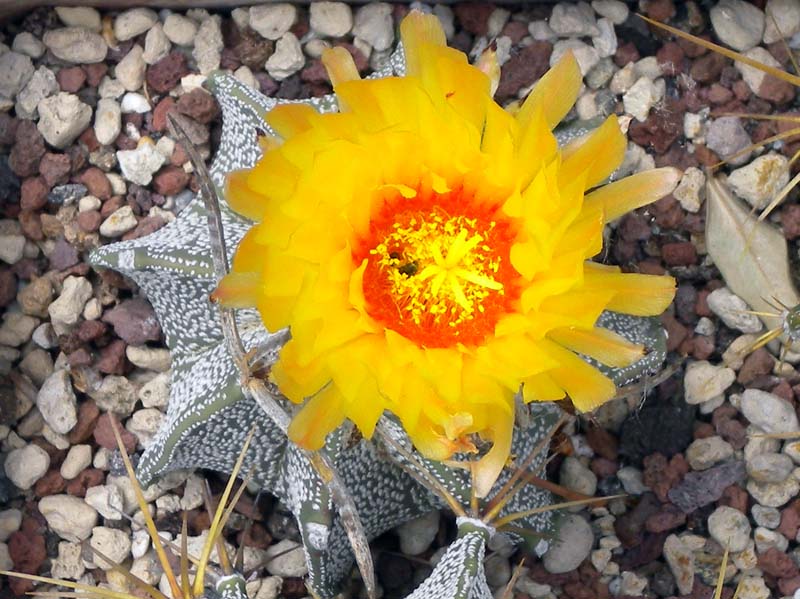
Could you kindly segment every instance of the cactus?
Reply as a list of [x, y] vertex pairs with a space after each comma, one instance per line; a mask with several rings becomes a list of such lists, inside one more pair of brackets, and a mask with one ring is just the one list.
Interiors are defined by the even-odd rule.
[[[138, 476], [144, 485], [172, 469], [201, 468], [230, 472], [249, 431], [254, 430], [252, 443], [244, 458], [243, 471], [251, 469], [254, 482], [286, 503], [298, 521], [309, 568], [309, 586], [321, 598], [334, 595], [353, 564], [342, 520], [334, 508], [331, 491], [308, 460], [306, 453], [287, 440], [284, 433], [242, 389], [240, 372], [227, 352], [218, 310], [207, 299], [217, 283], [213, 266], [206, 208], [197, 198], [185, 208], [174, 222], [146, 237], [99, 247], [90, 258], [94, 266], [114, 269], [132, 278], [155, 308], [172, 355], [172, 384], [167, 419], [139, 461]], [[350, 427], [344, 426], [330, 435], [321, 453], [334, 465], [352, 496], [366, 535], [370, 539], [403, 522], [444, 505], [442, 499], [418, 481], [432, 475], [442, 488], [464, 506], [471, 500], [469, 472], [415, 456], [413, 468], [397, 450], [402, 446], [413, 456], [411, 444], [397, 420], [384, 415], [379, 428], [385, 433], [372, 440], [351, 441]], [[257, 133], [268, 129], [261, 116], [278, 104], [221, 73], [213, 73], [206, 84], [219, 101], [223, 114], [223, 137], [209, 173], [219, 199], [225, 242], [231, 255], [250, 224], [228, 208], [221, 192], [227, 172], [252, 166], [260, 156]], [[458, 536], [430, 578], [410, 597], [479, 599], [490, 596], [482, 566], [485, 543], [494, 530], [469, 518], [460, 518]], [[651, 349], [647, 356], [629, 368], [605, 371], [617, 385], [624, 385], [660, 367], [666, 353], [663, 332], [654, 319], [606, 313], [600, 323]], [[560, 410], [549, 403], [520, 407], [530, 413], [529, 427], [516, 426], [511, 454], [523, 458], [542, 446]], [[286, 334], [265, 331], [256, 311], [237, 311], [236, 320], [246, 350], [256, 349], [273, 362]], [[531, 485], [524, 485], [499, 513], [499, 517], [545, 506], [552, 502], [549, 493]], [[546, 537], [553, 522], [549, 513], [544, 511], [521, 518], [521, 525]], [[305, 101], [320, 111], [336, 110], [336, 98], [329, 96]], [[396, 52], [384, 76], [403, 71], [402, 52]], [[491, 500], [513, 474], [505, 470], [487, 499]], [[240, 597], [243, 586], [234, 583], [226, 588], [225, 597]], [[529, 464], [535, 468], [542, 465], [546, 453], [540, 452]], [[415, 471], [421, 465], [428, 475]]]

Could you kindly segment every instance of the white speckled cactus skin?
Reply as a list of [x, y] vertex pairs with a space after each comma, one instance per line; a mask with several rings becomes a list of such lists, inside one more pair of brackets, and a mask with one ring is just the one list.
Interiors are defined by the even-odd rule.
[[[253, 468], [255, 482], [287, 504], [299, 522], [309, 568], [309, 586], [321, 597], [332, 597], [354, 564], [347, 538], [332, 503], [331, 493], [302, 454], [240, 388], [240, 374], [227, 352], [216, 307], [207, 300], [215, 285], [205, 210], [201, 201], [195, 198], [174, 222], [147, 237], [100, 247], [90, 258], [94, 266], [115, 269], [134, 280], [155, 308], [172, 355], [172, 387], [165, 424], [140, 459], [138, 475], [144, 485], [172, 469], [205, 468], [229, 473], [250, 428], [257, 429], [242, 471]], [[363, 440], [350, 445], [349, 428], [344, 427], [330, 435], [324, 451], [334, 463], [352, 495], [369, 539], [442, 504], [440, 500], [397, 465], [404, 459], [384, 443]], [[260, 156], [257, 133], [269, 130], [261, 116], [279, 103], [244, 86], [228, 74], [213, 73], [206, 84], [223, 108], [223, 134], [210, 174], [220, 193], [227, 172], [252, 166]], [[458, 536], [429, 578], [408, 599], [487, 599], [491, 597], [483, 569], [483, 556], [490, 531], [468, 519], [460, 522]], [[603, 325], [653, 349], [646, 358], [630, 368], [608, 372], [621, 386], [660, 366], [664, 356], [664, 334], [653, 320], [605, 313]], [[512, 454], [522, 456], [529, 454], [558, 418], [558, 408], [544, 404], [531, 406], [531, 427], [515, 429]], [[266, 332], [256, 312], [244, 310], [236, 315], [245, 347], [274, 345], [273, 359], [279, 350], [278, 337]], [[417, 458], [464, 505], [468, 504], [470, 483], [467, 472]], [[225, 240], [231, 254], [251, 224], [230, 210], [219, 192]], [[504, 514], [550, 504], [550, 494], [529, 484], [505, 507]], [[226, 599], [245, 599], [242, 579], [221, 579], [216, 591]], [[552, 520], [546, 512], [518, 522], [534, 532], [547, 533]], [[411, 450], [411, 443], [395, 419], [383, 418], [395, 442]], [[336, 97], [330, 96], [306, 101], [320, 111], [336, 110]], [[376, 76], [400, 74], [405, 70], [400, 49], [387, 69]], [[510, 477], [507, 471], [497, 483], [496, 490]]]

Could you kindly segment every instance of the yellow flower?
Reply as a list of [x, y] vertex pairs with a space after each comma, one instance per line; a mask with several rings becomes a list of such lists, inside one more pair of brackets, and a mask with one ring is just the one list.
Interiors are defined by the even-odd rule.
[[447, 45], [438, 19], [414, 11], [400, 24], [408, 71], [407, 76], [361, 81], [349, 53], [338, 47], [323, 55], [342, 111], [322, 116], [303, 104], [280, 105], [265, 117], [280, 137], [264, 141], [264, 156], [253, 169], [230, 176], [226, 196], [233, 209], [256, 222], [237, 248], [232, 271], [215, 291], [215, 298], [231, 307], [256, 306], [269, 331], [289, 326], [292, 334], [270, 376], [290, 401], [304, 404], [288, 431], [292, 440], [308, 449], [320, 448], [328, 433], [349, 417], [368, 438], [385, 409], [397, 415], [420, 453], [439, 461], [461, 451], [475, 451], [475, 434], [494, 445], [475, 467], [477, 491], [483, 497], [499, 474], [509, 454], [514, 418], [514, 395], [521, 390], [525, 402], [556, 400], [568, 396], [580, 410], [592, 410], [615, 395], [614, 383], [575, 354], [579, 353], [618, 368], [641, 358], [644, 349], [594, 324], [604, 309], [637, 315], [659, 315], [675, 294], [673, 278], [621, 273], [618, 268], [588, 261], [602, 250], [603, 224], [669, 193], [679, 179], [675, 169], [657, 169], [597, 188], [622, 161], [627, 142], [613, 116], [589, 136], [560, 149], [551, 131], [576, 101], [582, 79], [576, 60], [568, 53], [537, 85], [514, 116], [492, 101], [490, 78]]

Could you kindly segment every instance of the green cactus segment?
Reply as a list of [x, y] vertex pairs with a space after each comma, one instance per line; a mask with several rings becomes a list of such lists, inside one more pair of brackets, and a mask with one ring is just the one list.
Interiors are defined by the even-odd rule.
[[461, 517], [458, 521], [458, 535], [437, 564], [432, 573], [407, 599], [492, 599], [493, 595], [487, 583], [483, 562], [486, 544], [494, 532], [479, 521]]
[[[232, 575], [220, 577], [217, 581], [213, 589], [220, 599], [247, 599], [248, 596], [246, 591], [245, 580], [240, 574], [233, 574]], [[205, 595], [207, 599], [212, 599], [209, 593], [208, 588]]]

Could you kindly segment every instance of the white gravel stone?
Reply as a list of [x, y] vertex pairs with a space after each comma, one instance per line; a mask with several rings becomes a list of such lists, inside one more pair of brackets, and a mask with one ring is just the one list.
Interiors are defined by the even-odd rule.
[[23, 258], [26, 241], [25, 237], [20, 234], [0, 234], [0, 260], [11, 265], [15, 264]]
[[58, 92], [60, 88], [52, 71], [44, 66], [40, 66], [31, 77], [26, 85], [17, 96], [17, 101], [15, 105], [16, 114], [18, 118], [33, 119], [38, 115], [37, 107], [42, 100], [53, 95]]
[[754, 499], [760, 504], [769, 507], [779, 508], [795, 498], [800, 490], [800, 485], [793, 475], [782, 482], [778, 483], [762, 483], [753, 479], [749, 479], [746, 486], [747, 490]]
[[689, 212], [696, 213], [699, 211], [705, 198], [705, 188], [706, 178], [704, 173], [698, 167], [689, 167], [684, 172], [680, 182], [673, 192], [673, 196], [677, 199], [683, 208]]
[[56, 14], [65, 26], [82, 28], [99, 33], [102, 29], [102, 25], [100, 13], [96, 9], [89, 7], [75, 7], [57, 6], [55, 9]]
[[171, 48], [171, 44], [169, 39], [165, 33], [162, 25], [157, 22], [148, 32], [145, 38], [145, 42], [144, 51], [142, 57], [146, 64], [151, 65], [157, 62], [168, 55]]
[[298, 40], [294, 34], [287, 32], [277, 41], [274, 53], [269, 58], [266, 62], [265, 67], [270, 76], [277, 81], [281, 81], [298, 71], [304, 66], [305, 62], [300, 44]]
[[594, 497], [597, 487], [597, 478], [595, 474], [578, 459], [572, 456], [568, 456], [563, 460], [559, 473], [559, 481], [561, 485], [579, 493]]
[[7, 455], [4, 466], [6, 475], [14, 485], [23, 490], [29, 489], [46, 473], [50, 463], [50, 457], [42, 448], [34, 444], [29, 444], [19, 449], [14, 449]]
[[375, 2], [364, 5], [356, 12], [352, 31], [354, 36], [367, 42], [375, 51], [383, 51], [389, 49], [394, 41], [394, 26], [392, 16], [392, 8], [390, 4], [382, 2]]
[[56, 370], [43, 384], [37, 395], [36, 403], [46, 423], [57, 433], [66, 434], [77, 424], [77, 402], [69, 375], [66, 370]]
[[254, 90], [258, 91], [260, 88], [258, 81], [255, 77], [251, 69], [244, 64], [234, 71], [234, 77], [239, 81]]
[[289, 577], [304, 577], [307, 573], [307, 567], [303, 551], [302, 546], [294, 541], [288, 539], [284, 539], [266, 549], [266, 558], [276, 556], [266, 563], [266, 568], [269, 573], [274, 576]]
[[151, 553], [135, 558], [130, 569], [130, 573], [148, 584], [153, 585], [157, 584], [163, 572], [163, 570], [155, 554]]
[[37, 348], [28, 352], [19, 364], [19, 368], [22, 373], [28, 376], [37, 387], [41, 387], [44, 382], [53, 372], [54, 368], [53, 361], [49, 353], [41, 349]]
[[685, 137], [692, 140], [700, 138], [703, 133], [705, 120], [702, 114], [687, 112], [684, 115], [684, 119], [683, 128]]
[[591, 37], [599, 34], [594, 12], [591, 6], [586, 2], [578, 2], [577, 4], [565, 3], [556, 4], [553, 8], [550, 18], [548, 22], [551, 29], [560, 37]]
[[[3, 322], [0, 328], [0, 346], [18, 347], [28, 342], [34, 330], [39, 324], [38, 320], [28, 315], [17, 312], [11, 312], [9, 311], [3, 314]], [[14, 353], [13, 359], [18, 358], [18, 353]]]
[[711, 23], [716, 34], [723, 43], [739, 51], [746, 51], [760, 43], [765, 29], [765, 17], [763, 12], [753, 5], [743, 0], [720, 0], [720, 2], [710, 10]]
[[120, 105], [121, 112], [124, 114], [136, 113], [140, 114], [144, 114], [151, 111], [151, 105], [145, 96], [140, 93], [128, 92], [122, 98]]
[[684, 379], [685, 399], [688, 404], [699, 404], [711, 400], [720, 395], [732, 385], [736, 378], [736, 374], [732, 369], [712, 364], [707, 361], [691, 362], [687, 367]]
[[543, 565], [548, 572], [555, 574], [570, 572], [579, 566], [589, 555], [594, 542], [594, 535], [590, 526], [583, 517], [573, 514], [566, 516], [557, 534], [557, 539], [551, 543], [549, 548], [543, 557]]
[[92, 465], [92, 451], [90, 445], [82, 444], [71, 446], [61, 466], [60, 471], [61, 476], [66, 480], [70, 480], [74, 478], [85, 469]]
[[126, 429], [135, 435], [138, 441], [142, 447], [147, 448], [164, 420], [164, 416], [162, 412], [155, 408], [146, 408], [135, 411], [126, 424]]
[[395, 528], [395, 531], [399, 538], [401, 552], [405, 555], [415, 556], [420, 554], [428, 549], [438, 533], [439, 525], [440, 515], [438, 510], [433, 510], [423, 515], [408, 521]]
[[98, 90], [100, 98], [110, 98], [117, 99], [125, 93], [125, 87], [117, 80], [108, 76], [104, 76], [99, 85]]
[[625, 111], [635, 117], [638, 121], [642, 122], [646, 120], [652, 107], [660, 100], [659, 90], [652, 80], [647, 77], [640, 77], [623, 96], [623, 103]]
[[157, 151], [154, 144], [148, 143], [141, 143], [135, 150], [121, 150], [116, 153], [122, 174], [125, 179], [133, 183], [140, 185], [147, 185], [151, 182], [153, 174], [159, 170], [165, 163], [165, 159], [163, 155]]
[[103, 411], [110, 411], [120, 416], [125, 417], [129, 416], [132, 412], [137, 400], [137, 389], [126, 377], [117, 375], [110, 375], [105, 377], [97, 388], [89, 391], [89, 395]]
[[745, 549], [750, 538], [751, 530], [750, 524], [746, 516], [739, 511], [729, 506], [720, 506], [708, 517], [708, 528], [710, 536], [722, 546], [727, 547], [733, 553], [741, 551]]
[[[766, 75], [763, 71], [739, 61], [735, 61], [734, 66], [742, 73], [742, 78], [754, 94], [758, 94]], [[762, 63], [767, 66], [774, 67], [780, 70], [783, 66], [765, 49], [759, 46], [742, 53], [747, 57]]]
[[277, 3], [275, 4], [265, 4], [250, 7], [249, 11], [250, 21], [250, 27], [263, 37], [270, 40], [277, 40], [282, 38], [294, 24], [297, 17], [297, 10], [295, 6], [288, 3]]
[[19, 509], [11, 508], [1, 511], [0, 512], [0, 542], [6, 542], [10, 536], [20, 528], [22, 519], [22, 513]]
[[117, 40], [122, 41], [126, 41], [135, 37], [147, 31], [158, 22], [158, 16], [154, 11], [149, 9], [140, 7], [127, 10], [117, 16], [114, 22], [114, 34]]
[[733, 456], [734, 450], [732, 446], [719, 436], [712, 436], [706, 438], [696, 439], [686, 448], [685, 455], [687, 460], [692, 469], [698, 471], [705, 470], [715, 465], [720, 462], [727, 460]]
[[782, 449], [783, 453], [787, 455], [793, 460], [795, 464], [800, 464], [800, 441], [794, 440], [790, 440], [785, 442]]
[[782, 553], [786, 553], [788, 548], [788, 539], [779, 532], [758, 526], [755, 530], [753, 536], [757, 553], [763, 553], [774, 547]]
[[202, 75], [206, 75], [219, 68], [220, 64], [222, 50], [224, 46], [220, 24], [220, 18], [216, 16], [208, 18], [202, 22], [196, 36], [192, 54], [199, 70]]
[[101, 526], [93, 527], [90, 543], [92, 548], [110, 559], [114, 563], [110, 563], [96, 554], [93, 557], [94, 563], [103, 570], [109, 570], [113, 568], [115, 564], [123, 562], [130, 555], [131, 543], [130, 536], [121, 530]]
[[195, 21], [179, 14], [171, 13], [165, 20], [163, 26], [164, 35], [173, 43], [180, 46], [189, 46], [193, 45], [197, 32], [198, 26]]
[[137, 226], [138, 222], [133, 212], [131, 207], [126, 205], [118, 209], [106, 218], [101, 225], [99, 231], [101, 235], [111, 238], [118, 237], [131, 230]]
[[77, 580], [85, 573], [85, 567], [82, 557], [82, 548], [81, 544], [64, 541], [60, 541], [58, 547], [58, 557], [52, 562], [51, 569], [51, 575], [57, 579]]
[[103, 37], [98, 33], [79, 27], [66, 27], [45, 32], [43, 39], [45, 46], [58, 58], [66, 62], [76, 64], [89, 64], [102, 62], [106, 56], [108, 47]]
[[733, 171], [728, 178], [728, 182], [735, 193], [759, 210], [765, 208], [783, 187], [790, 181], [789, 160], [783, 155], [771, 152], [755, 159], [747, 165]]
[[746, 463], [747, 471], [749, 476], [758, 482], [773, 483], [781, 483], [789, 477], [795, 466], [793, 461], [788, 455], [781, 453], [763, 453], [751, 457]]
[[115, 77], [127, 91], [136, 91], [140, 89], [144, 82], [146, 64], [143, 58], [144, 49], [136, 43], [130, 50], [120, 61], [115, 68]]
[[112, 98], [103, 98], [98, 101], [95, 113], [94, 131], [98, 142], [103, 145], [111, 145], [121, 132], [121, 110], [120, 106], [116, 100]]
[[586, 76], [589, 71], [596, 66], [600, 59], [600, 56], [595, 48], [578, 39], [559, 40], [554, 45], [549, 64], [554, 66], [568, 50], [572, 51], [581, 70], [582, 76]]
[[104, 518], [108, 520], [119, 520], [124, 512], [125, 502], [122, 492], [118, 486], [111, 484], [106, 485], [100, 485], [88, 488], [85, 495], [85, 502], [94, 509]]
[[45, 48], [41, 41], [34, 36], [30, 32], [22, 31], [15, 36], [12, 45], [12, 49], [13, 51], [27, 56], [34, 59], [40, 58], [45, 53]]
[[16, 52], [11, 51], [0, 54], [0, 95], [12, 101], [29, 81], [35, 71], [30, 57]]
[[169, 373], [165, 372], [158, 375], [143, 385], [138, 392], [138, 397], [142, 402], [142, 406], [147, 407], [164, 408], [168, 404], [170, 387]]
[[311, 3], [309, 8], [310, 16], [310, 26], [313, 31], [322, 36], [327, 37], [338, 38], [347, 35], [353, 27], [353, 16], [350, 7], [346, 4], [342, 2], [334, 2], [323, 0]]
[[796, 414], [791, 404], [778, 396], [758, 389], [747, 389], [742, 393], [741, 410], [745, 417], [754, 425], [768, 433], [786, 433], [798, 431], [800, 425]]
[[792, 37], [800, 31], [800, 0], [767, 0], [765, 9], [766, 17], [766, 23], [762, 40], [766, 44], [770, 44], [778, 41], [782, 39], [788, 39]]
[[170, 367], [171, 362], [169, 350], [162, 348], [153, 348], [146, 346], [128, 346], [126, 349], [126, 356], [134, 365], [147, 370], [152, 370], [158, 372], [166, 372]]
[[92, 115], [92, 109], [81, 101], [77, 95], [61, 92], [53, 96], [44, 99], [39, 103], [38, 108], [40, 119], [37, 125], [39, 131], [48, 143], [57, 148], [62, 149], [71, 144], [90, 124]]
[[756, 503], [751, 509], [751, 513], [755, 522], [758, 526], [770, 529], [775, 529], [780, 525], [781, 517], [781, 512], [775, 508], [762, 506]]
[[609, 19], [616, 25], [620, 25], [627, 20], [629, 13], [628, 6], [623, 2], [619, 0], [593, 0], [591, 4], [592, 8], [601, 16]]
[[592, 37], [592, 43], [601, 58], [611, 57], [616, 53], [618, 46], [618, 42], [613, 23], [608, 19], [602, 18], [597, 21], [597, 27], [599, 31], [599, 35]]
[[59, 335], [68, 332], [71, 327], [76, 324], [85, 304], [91, 296], [92, 292], [91, 284], [86, 278], [70, 276], [64, 280], [61, 295], [47, 308], [54, 328]]
[[712, 291], [708, 296], [707, 300], [709, 308], [713, 313], [720, 317], [728, 327], [746, 333], [756, 333], [760, 331], [762, 327], [762, 323], [756, 315], [749, 313], [750, 309], [746, 302], [733, 293], [726, 286]]

